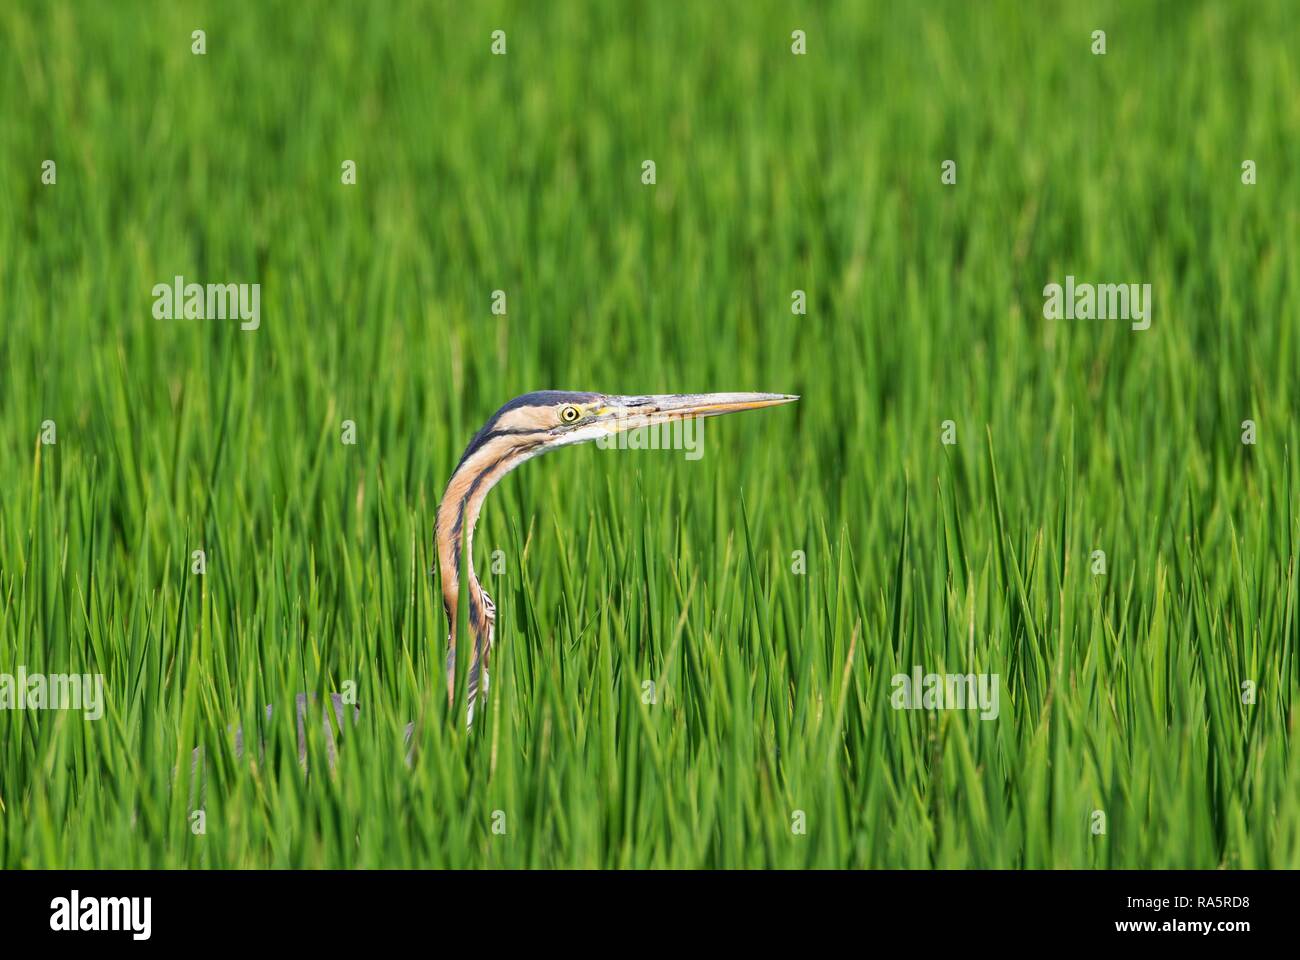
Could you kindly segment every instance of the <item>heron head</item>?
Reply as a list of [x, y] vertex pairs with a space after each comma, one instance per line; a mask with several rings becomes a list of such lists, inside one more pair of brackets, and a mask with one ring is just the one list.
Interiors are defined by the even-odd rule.
[[552, 429], [552, 447], [585, 442], [627, 431], [696, 418], [710, 417], [788, 403], [798, 399], [793, 395], [758, 393], [711, 393], [703, 394], [627, 395], [598, 395], [586, 401], [563, 401], [554, 409], [558, 423]]
[[461, 466], [485, 449], [493, 447], [526, 459], [554, 448], [596, 440], [611, 434], [693, 418], [709, 417], [794, 402], [798, 396], [767, 393], [722, 393], [643, 395], [609, 395], [597, 393], [562, 391], [543, 391], [523, 395], [509, 402], [496, 412], [472, 440], [461, 460]]

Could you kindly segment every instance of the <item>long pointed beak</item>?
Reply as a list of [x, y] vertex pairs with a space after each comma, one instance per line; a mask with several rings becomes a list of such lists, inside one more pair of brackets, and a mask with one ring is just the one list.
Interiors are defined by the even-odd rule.
[[608, 406], [600, 412], [600, 417], [618, 431], [697, 417], [709, 417], [790, 403], [798, 400], [799, 396], [770, 393], [708, 393], [610, 397]]

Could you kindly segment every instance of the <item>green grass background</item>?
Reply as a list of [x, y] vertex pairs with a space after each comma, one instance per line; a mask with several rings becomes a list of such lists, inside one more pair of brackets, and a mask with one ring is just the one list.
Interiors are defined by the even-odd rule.
[[[0, 11], [0, 671], [103, 672], [107, 714], [0, 711], [0, 866], [1300, 867], [1300, 766], [1292, 739], [1297, 697], [1297, 332], [1300, 34], [1293, 4], [1277, 3], [159, 3], [19, 0]], [[797, 406], [709, 421], [704, 456], [574, 448], [526, 465], [489, 497], [475, 560], [500, 611], [490, 704], [468, 735], [438, 694], [446, 627], [433, 568], [432, 512], [467, 438], [504, 399], [540, 387], [629, 393], [752, 389], [802, 394]], [[1001, 675], [1001, 717], [891, 710], [890, 676], [912, 668]], [[1044, 321], [1042, 287], [1065, 278], [1154, 284], [1151, 330], [1116, 321]], [[152, 318], [151, 286], [179, 274], [195, 282], [261, 282], [262, 326]], [[298, 768], [289, 703], [296, 691], [335, 691], [353, 679], [363, 711], [331, 776], [313, 730], [309, 776]], [[205, 835], [192, 832], [190, 749], [206, 746]], [[238, 722], [268, 739], [262, 760], [235, 759], [228, 728]], [[507, 31], [508, 55], [489, 55], [491, 30]], [[791, 30], [807, 30], [808, 55], [791, 56]], [[492, 290], [508, 292], [508, 316], [490, 314]], [[940, 184], [942, 160], [958, 161], [958, 185]], [[791, 315], [792, 290], [808, 291], [808, 315]], [[1092, 30], [1107, 30], [1107, 55], [1090, 54]], [[43, 420], [56, 421], [57, 445], [37, 443]], [[418, 721], [409, 769], [400, 731]], [[57, 185], [39, 183], [43, 160], [57, 160]], [[1242, 160], [1258, 163], [1258, 185], [1241, 184]], [[207, 30], [206, 56], [189, 52], [195, 28]], [[356, 421], [357, 445], [339, 442], [343, 419]], [[657, 185], [639, 182], [644, 159], [657, 162]]]

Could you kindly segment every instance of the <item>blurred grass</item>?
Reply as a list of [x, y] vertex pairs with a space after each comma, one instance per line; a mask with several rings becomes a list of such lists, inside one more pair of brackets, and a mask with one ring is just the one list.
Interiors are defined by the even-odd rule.
[[[1300, 867], [1300, 767], [1290, 747], [1297, 688], [1296, 290], [1300, 107], [1296, 20], [1288, 3], [551, 3], [79, 3], [18, 1], [0, 14], [0, 670], [105, 673], [107, 716], [0, 711], [0, 863], [4, 866], [579, 866]], [[506, 398], [536, 388], [655, 392], [751, 389], [802, 393], [797, 407], [709, 422], [705, 456], [576, 448], [524, 467], [491, 495], [476, 542], [476, 563], [500, 609], [490, 705], [468, 737], [437, 695], [446, 629], [432, 568], [432, 511], [470, 433]], [[912, 668], [1001, 674], [1001, 717], [890, 710], [890, 676]], [[1065, 278], [1154, 284], [1153, 325], [1042, 319], [1042, 286]], [[194, 282], [261, 282], [262, 326], [152, 318], [151, 288], [179, 274]], [[319, 736], [303, 777], [288, 703], [299, 689], [323, 695], [355, 680], [363, 712], [329, 777]], [[207, 747], [206, 835], [189, 829], [189, 751]], [[227, 728], [237, 722], [269, 739], [263, 761], [235, 760]], [[400, 732], [411, 718], [419, 730], [409, 770]], [[507, 30], [508, 56], [489, 56], [491, 30]], [[957, 187], [939, 184], [942, 160], [958, 161]], [[808, 56], [789, 54], [794, 28], [808, 31]], [[790, 315], [792, 290], [808, 291], [808, 316]], [[1240, 184], [1241, 160], [1257, 161], [1259, 185]], [[1107, 56], [1089, 54], [1092, 30], [1107, 30]], [[57, 445], [37, 444], [42, 421], [56, 421]], [[43, 160], [57, 160], [58, 185], [40, 185]], [[494, 289], [508, 293], [507, 317], [489, 312]], [[358, 445], [339, 443], [343, 419], [356, 421]], [[190, 551], [203, 548], [207, 575], [190, 574]], [[195, 28], [207, 30], [207, 55], [189, 52]], [[656, 160], [658, 184], [640, 184], [643, 160]], [[1246, 418], [1258, 423], [1259, 444], [1240, 443]]]

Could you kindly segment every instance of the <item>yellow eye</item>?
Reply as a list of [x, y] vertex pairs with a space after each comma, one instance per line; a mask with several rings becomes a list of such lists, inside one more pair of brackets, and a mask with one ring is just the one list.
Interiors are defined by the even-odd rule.
[[563, 408], [560, 415], [563, 423], [571, 424], [577, 421], [581, 415], [578, 408], [570, 405]]

